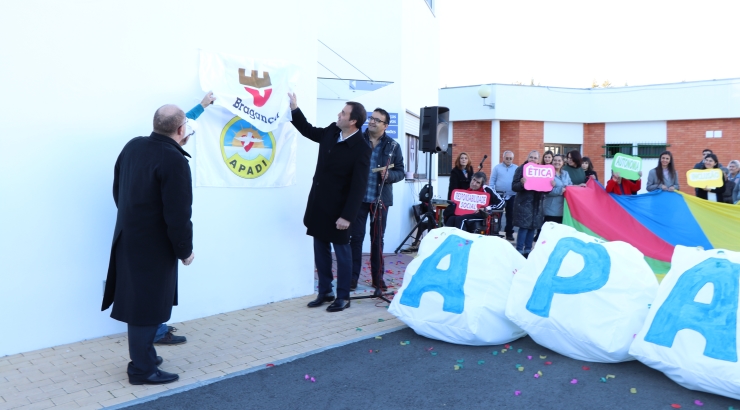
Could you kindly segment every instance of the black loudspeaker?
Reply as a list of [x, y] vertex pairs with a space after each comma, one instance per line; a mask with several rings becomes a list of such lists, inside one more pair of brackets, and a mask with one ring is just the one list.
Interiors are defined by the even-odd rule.
[[420, 151], [427, 153], [435, 153], [447, 150], [448, 140], [449, 116], [449, 108], [445, 107], [434, 106], [432, 107], [422, 107], [420, 115]]

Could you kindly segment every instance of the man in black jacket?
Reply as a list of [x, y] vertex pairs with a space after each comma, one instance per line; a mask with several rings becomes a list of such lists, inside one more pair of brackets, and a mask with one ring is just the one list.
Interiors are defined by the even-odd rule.
[[[314, 237], [314, 255], [319, 281], [318, 297], [313, 301], [308, 303], [308, 307], [319, 307], [325, 302], [333, 302], [326, 310], [330, 312], [338, 312], [350, 307], [349, 294], [350, 289], [352, 252], [349, 243], [349, 232], [350, 222], [355, 221], [367, 184], [371, 149], [365, 141], [359, 129], [366, 120], [366, 110], [360, 103], [348, 102], [339, 114], [337, 121], [324, 128], [312, 127], [298, 107], [295, 94], [289, 93], [292, 113], [292, 123], [302, 135], [319, 144], [319, 155], [304, 217], [304, 224], [307, 228], [307, 235]], [[331, 249], [333, 245], [337, 260], [337, 288], [336, 301], [332, 289], [332, 262]]]
[[158, 370], [163, 358], [157, 356], [153, 343], [158, 326], [170, 319], [172, 306], [177, 304], [178, 258], [187, 266], [194, 260], [193, 246], [193, 230], [191, 220], [192, 193], [191, 174], [187, 159], [190, 155], [178, 145], [188, 137], [185, 113], [175, 105], [165, 105], [156, 111], [153, 122], [154, 132], [148, 137], [137, 137], [128, 142], [118, 157], [114, 172], [113, 195], [118, 210], [102, 309], [106, 310], [113, 304], [111, 317], [128, 324], [129, 362], [127, 372], [131, 384], [161, 384], [178, 381], [179, 375]]
[[368, 127], [363, 136], [364, 140], [372, 149], [367, 188], [357, 216], [352, 225], [351, 234], [352, 262], [352, 280], [350, 290], [357, 288], [362, 262], [362, 248], [368, 216], [370, 216], [371, 266], [372, 285], [375, 289], [375, 295], [379, 296], [388, 288], [383, 279], [384, 268], [383, 251], [384, 244], [383, 240], [388, 209], [393, 203], [393, 191], [392, 184], [404, 180], [405, 176], [403, 158], [400, 146], [384, 133], [390, 121], [390, 116], [387, 111], [381, 108], [376, 108], [370, 117]]

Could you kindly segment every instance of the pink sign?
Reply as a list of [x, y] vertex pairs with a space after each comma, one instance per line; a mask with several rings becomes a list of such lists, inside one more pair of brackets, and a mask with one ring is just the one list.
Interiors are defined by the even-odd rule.
[[490, 201], [490, 194], [484, 191], [475, 191], [457, 189], [453, 190], [451, 200], [456, 204], [455, 215], [461, 215], [472, 214], [482, 207], [486, 207]]
[[554, 179], [555, 171], [554, 167], [551, 165], [542, 165], [531, 163], [526, 163], [523, 167], [523, 171], [522, 176], [527, 179], [524, 185], [525, 189], [542, 192], [550, 192], [552, 189], [551, 181]]

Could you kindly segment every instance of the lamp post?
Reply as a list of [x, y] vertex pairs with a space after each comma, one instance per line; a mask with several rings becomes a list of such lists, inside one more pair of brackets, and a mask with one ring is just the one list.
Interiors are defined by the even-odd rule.
[[486, 99], [491, 95], [491, 87], [487, 85], [484, 84], [479, 87], [478, 92], [479, 96], [483, 99], [483, 105], [488, 107], [491, 109], [495, 109], [495, 104], [493, 103], [486, 103]]

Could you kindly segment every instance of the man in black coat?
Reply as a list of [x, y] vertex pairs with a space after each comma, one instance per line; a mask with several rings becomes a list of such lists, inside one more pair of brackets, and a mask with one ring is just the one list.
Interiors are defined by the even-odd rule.
[[[312, 127], [298, 107], [295, 94], [290, 93], [290, 105], [292, 112], [292, 123], [302, 135], [319, 144], [319, 155], [304, 217], [304, 224], [307, 228], [307, 235], [314, 237], [314, 255], [319, 281], [318, 297], [313, 301], [308, 303], [308, 307], [319, 307], [325, 302], [333, 302], [326, 310], [330, 312], [338, 312], [350, 307], [349, 294], [350, 289], [352, 253], [349, 243], [350, 237], [349, 228], [350, 222], [355, 220], [367, 186], [371, 149], [365, 141], [359, 129], [366, 120], [366, 111], [361, 104], [349, 101], [338, 115], [338, 120], [325, 128]], [[333, 245], [337, 260], [337, 288], [336, 301], [332, 289], [332, 262], [331, 249]]]
[[351, 227], [352, 269], [352, 279], [350, 289], [353, 290], [357, 288], [362, 262], [362, 248], [368, 216], [370, 216], [371, 264], [372, 285], [375, 289], [374, 296], [379, 296], [388, 289], [383, 279], [384, 269], [383, 248], [388, 208], [393, 205], [393, 191], [392, 184], [404, 180], [405, 176], [403, 158], [400, 146], [384, 133], [390, 121], [390, 116], [387, 111], [381, 108], [376, 108], [369, 118], [369, 124], [367, 129], [363, 134], [363, 139], [372, 149], [367, 188], [357, 216]]
[[128, 142], [118, 157], [114, 172], [113, 195], [118, 211], [102, 308], [106, 310], [113, 304], [111, 317], [128, 324], [128, 336], [130, 359], [127, 371], [131, 384], [161, 384], [177, 381], [178, 375], [158, 370], [163, 358], [157, 356], [153, 341], [159, 324], [167, 322], [170, 318], [172, 306], [177, 304], [178, 258], [187, 266], [193, 261], [193, 230], [191, 221], [192, 189], [190, 169], [186, 157], [190, 155], [181, 148], [188, 139], [185, 112], [173, 105], [166, 105], [155, 111], [153, 131], [149, 137], [137, 137]]

